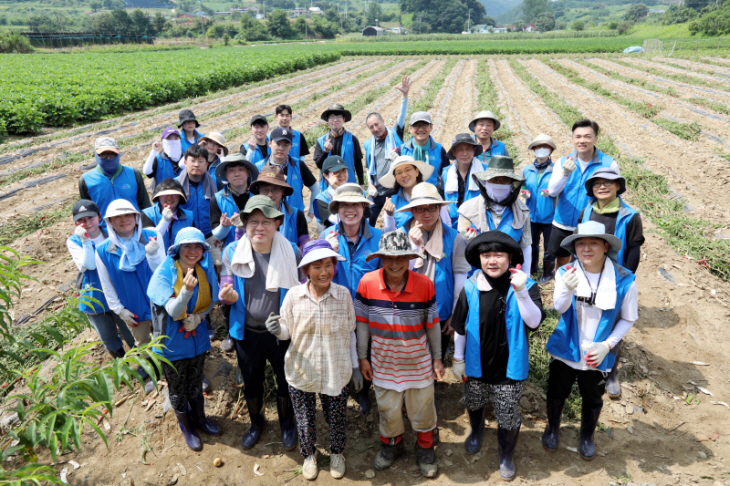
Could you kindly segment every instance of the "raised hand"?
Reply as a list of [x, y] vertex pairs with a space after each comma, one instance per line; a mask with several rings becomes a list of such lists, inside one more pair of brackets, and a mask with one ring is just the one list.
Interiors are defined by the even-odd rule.
[[157, 153], [160, 153], [163, 149], [162, 143], [159, 141], [154, 141], [152, 145], [153, 150]]
[[167, 221], [169, 222], [170, 221], [174, 218], [174, 214], [169, 205], [165, 205], [162, 213], [162, 217]]
[[407, 75], [403, 75], [400, 86], [396, 86], [395, 89], [401, 92], [403, 97], [408, 97], [409, 92], [412, 82], [409, 76]]
[[187, 291], [192, 292], [197, 285], [198, 281], [194, 274], [194, 268], [189, 268], [183, 280], [183, 283]]
[[577, 274], [576, 275], [577, 268], [567, 265], [566, 268], [567, 271], [562, 275], [562, 280], [565, 285], [569, 290], [573, 291], [577, 288], [579, 281]]
[[232, 224], [239, 228], [244, 228], [243, 222], [241, 220], [239, 213], [235, 213], [231, 216], [230, 220]]
[[550, 197], [549, 190], [547, 189], [542, 189], [541, 192], [541, 196], [544, 197]]
[[518, 292], [526, 288], [527, 276], [521, 269], [521, 265], [519, 264], [513, 269], [509, 269], [511, 276], [511, 283], [514, 291]]
[[562, 168], [564, 176], [568, 178], [571, 174], [576, 168], [577, 167], [574, 160], [569, 156], [567, 157], [566, 157], [562, 164]]
[[227, 213], [223, 213], [221, 216], [220, 221], [220, 225], [224, 227], [229, 227], [233, 224], [230, 218], [227, 217]]
[[388, 216], [394, 216], [394, 213], [396, 209], [394, 204], [392, 203], [391, 198], [387, 197], [385, 202], [383, 206], [383, 210], [387, 213]]
[[233, 289], [233, 284], [225, 284], [220, 290], [219, 294], [219, 298], [227, 302], [231, 302], [232, 303], [237, 301], [239, 297], [238, 293]]
[[325, 151], [323, 152], [331, 152], [333, 148], [333, 144], [329, 135], [326, 139], [323, 150]]
[[148, 242], [145, 246], [145, 250], [147, 254], [147, 255], [151, 256], [155, 255], [158, 251], [160, 247], [160, 245], [158, 241], [157, 242], [157, 237], [150, 237]]
[[324, 239], [328, 242], [329, 242], [332, 247], [334, 251], [338, 252], [339, 250], [339, 242], [338, 235], [339, 237], [339, 232], [335, 231], [331, 233]]
[[409, 237], [413, 245], [419, 248], [423, 247], [424, 245], [423, 235], [422, 224], [414, 220], [409, 231]]
[[472, 227], [469, 227], [462, 231], [461, 233], [466, 242], [468, 242], [475, 238], [479, 234], [478, 230]]
[[80, 238], [82, 242], [83, 243], [87, 241], [90, 241], [90, 236], [87, 231], [80, 222], [79, 222], [74, 231], [74, 234]]

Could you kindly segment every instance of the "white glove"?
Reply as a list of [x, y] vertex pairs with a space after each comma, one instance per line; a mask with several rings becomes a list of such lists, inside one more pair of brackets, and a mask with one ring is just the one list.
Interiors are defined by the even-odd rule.
[[371, 197], [375, 197], [378, 195], [378, 191], [374, 184], [369, 184], [368, 187], [368, 193]]
[[272, 311], [266, 321], [265, 325], [268, 331], [272, 334], [277, 337], [281, 335], [282, 330], [281, 329], [280, 319], [281, 315], [275, 315]]
[[586, 364], [591, 367], [595, 368], [602, 363], [605, 358], [610, 351], [609, 345], [605, 342], [596, 343], [594, 349], [586, 354]]
[[162, 213], [162, 217], [167, 221], [172, 221], [174, 214], [170, 208], [169, 207], [165, 207]]
[[88, 241], [90, 241], [90, 237], [87, 231], [82, 225], [77, 225], [74, 231], [74, 234], [80, 238], [82, 243], [84, 243]]
[[335, 232], [330, 233], [325, 239], [332, 247], [335, 252], [339, 252], [339, 242], [338, 237], [339, 233], [337, 231], [333, 231]]
[[202, 316], [199, 314], [191, 314], [182, 320], [184, 329], [188, 332], [195, 330], [202, 321]]
[[569, 177], [571, 174], [576, 168], [577, 167], [575, 163], [571, 157], [565, 157], [567, 158], [563, 161], [562, 166], [563, 173], [565, 177]]
[[531, 198], [531, 194], [528, 190], [524, 190], [524, 189], [520, 191], [523, 196], [526, 200]]
[[364, 379], [362, 374], [359, 368], [352, 368], [352, 375], [351, 379], [352, 387], [353, 391], [357, 392], [361, 391], [364, 385]]
[[160, 245], [156, 237], [151, 237], [149, 242], [148, 243], [145, 247], [145, 252], [146, 250], [147, 255], [152, 256], [156, 255], [160, 247]]
[[566, 272], [562, 275], [562, 280], [565, 285], [569, 290], [573, 291], [577, 288], [579, 281], [576, 271], [577, 271], [577, 268], [568, 266]]
[[516, 269], [510, 269], [511, 277], [511, 283], [515, 293], [525, 289], [527, 281], [527, 276], [525, 272], [521, 271], [521, 265], [517, 265]]
[[464, 238], [467, 243], [476, 237], [480, 233], [474, 228], [471, 228], [471, 227], [461, 232], [462, 237]]
[[459, 383], [463, 383], [466, 378], [465, 371], [465, 361], [459, 361], [454, 358], [452, 366], [452, 373]]
[[140, 324], [137, 320], [138, 316], [134, 314], [130, 311], [126, 309], [123, 309], [119, 316], [128, 326], [132, 327], [136, 327]]

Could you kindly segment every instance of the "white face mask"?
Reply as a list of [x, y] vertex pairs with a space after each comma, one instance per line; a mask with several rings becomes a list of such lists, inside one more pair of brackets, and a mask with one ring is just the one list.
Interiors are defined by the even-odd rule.
[[486, 182], [485, 184], [486, 192], [490, 199], [496, 203], [503, 201], [510, 195], [513, 189], [513, 184], [505, 185], [501, 184], [497, 184]]
[[538, 148], [540, 149], [535, 149], [534, 153], [537, 158], [545, 158], [550, 156], [550, 149], [548, 148]]
[[182, 155], [181, 144], [181, 140], [170, 140], [166, 139], [162, 141], [163, 150], [168, 156], [171, 160], [175, 161], [179, 161]]

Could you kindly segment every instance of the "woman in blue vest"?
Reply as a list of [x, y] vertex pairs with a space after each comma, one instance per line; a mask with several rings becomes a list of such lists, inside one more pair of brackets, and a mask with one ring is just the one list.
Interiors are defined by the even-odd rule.
[[445, 200], [452, 202], [449, 206], [449, 213], [452, 223], [452, 228], [457, 229], [458, 223], [458, 209], [462, 203], [480, 195], [476, 181], [471, 176], [484, 170], [485, 166], [477, 157], [482, 151], [482, 147], [474, 141], [469, 134], [463, 133], [456, 136], [447, 155], [449, 159], [453, 161], [450, 166], [443, 170], [442, 177], [444, 184], [444, 192]]
[[180, 129], [179, 133], [181, 140], [181, 150], [184, 155], [187, 149], [192, 145], [197, 145], [199, 140], [203, 135], [196, 130], [200, 125], [192, 111], [188, 109], [184, 109], [179, 112], [179, 118], [178, 129]]
[[555, 277], [554, 308], [562, 316], [547, 344], [547, 350], [551, 356], [547, 389], [547, 424], [542, 439], [543, 446], [549, 453], [558, 449], [561, 416], [565, 402], [577, 379], [582, 400], [581, 423], [578, 448], [581, 458], [592, 461], [596, 454], [594, 435], [601, 411], [608, 373], [616, 366], [616, 357], [612, 350], [625, 336], [638, 318], [638, 294], [634, 274], [616, 263], [616, 256], [623, 246], [616, 236], [607, 233], [603, 224], [593, 221], [578, 224], [576, 233], [565, 238], [561, 246], [575, 258], [572, 263], [559, 269]]
[[208, 153], [208, 172], [216, 181], [218, 189], [223, 189], [222, 181], [218, 181], [215, 175], [216, 174], [216, 170], [222, 158], [228, 155], [229, 151], [225, 144], [225, 138], [220, 132], [211, 132], [207, 135], [200, 137], [199, 144], [201, 147], [205, 147]]
[[487, 110], [478, 112], [475, 117], [469, 124], [469, 129], [475, 134], [474, 139], [483, 149], [479, 157], [480, 161], [486, 165], [491, 157], [496, 155], [509, 156], [508, 152], [503, 142], [493, 139], [492, 134], [501, 127], [501, 123], [496, 118], [492, 112]]
[[542, 234], [544, 251], [543, 262], [543, 273], [539, 280], [540, 285], [545, 284], [554, 278], [555, 259], [549, 254], [548, 249], [556, 200], [549, 195], [548, 186], [553, 169], [553, 164], [550, 158], [552, 152], [556, 147], [551, 137], [541, 132], [527, 147], [535, 152], [535, 157], [533, 164], [523, 168], [524, 190], [527, 205], [530, 210], [530, 219], [532, 238], [532, 257], [531, 270], [536, 272], [538, 263], [540, 238]]
[[[315, 145], [314, 160], [320, 171], [326, 158], [333, 155], [341, 156], [348, 167], [348, 182], [364, 184], [364, 175], [362, 161], [362, 150], [358, 138], [350, 132], [345, 129], [344, 124], [351, 120], [351, 113], [339, 104], [332, 104], [321, 114], [321, 119], [329, 125], [329, 132], [318, 138]], [[320, 182], [320, 191], [325, 188]]]
[[157, 232], [163, 236], [163, 247], [165, 251], [172, 245], [178, 232], [183, 229], [194, 225], [192, 213], [179, 206], [187, 201], [180, 183], [175, 179], [169, 178], [161, 181], [155, 188], [152, 199], [154, 204], [152, 207], [143, 210], [143, 220], [147, 219]]
[[122, 358], [125, 353], [121, 336], [130, 348], [134, 346], [134, 338], [124, 322], [113, 312], [109, 308], [105, 299], [96, 267], [95, 254], [97, 246], [107, 239], [107, 235], [99, 226], [101, 215], [96, 204], [89, 200], [80, 200], [75, 203], [72, 211], [74, 222], [77, 225], [73, 234], [66, 241], [67, 248], [79, 271], [77, 279], [77, 286], [79, 290], [79, 310], [85, 313], [108, 352], [114, 358]]
[[[196, 431], [202, 431], [210, 435], [220, 435], [220, 426], [205, 416], [205, 401], [201, 384], [206, 352], [211, 346], [207, 332], [197, 332], [196, 329], [218, 300], [219, 290], [217, 278], [207, 243], [201, 231], [194, 228], [185, 228], [177, 234], [165, 260], [154, 272], [147, 291], [152, 306], [154, 338], [165, 336], [161, 343], [164, 347], [154, 351], [169, 360], [170, 364], [162, 362], [162, 369], [169, 388], [169, 399], [188, 447], [196, 452], [202, 449], [202, 443]], [[239, 297], [229, 284], [220, 290], [220, 294], [228, 301], [235, 302]]]
[[162, 132], [161, 141], [155, 141], [148, 157], [143, 166], [143, 173], [148, 177], [153, 179], [155, 186], [167, 178], [176, 178], [180, 172], [183, 165], [181, 160], [183, 152], [181, 146], [180, 134], [173, 128], [167, 128]]
[[493, 230], [482, 233], [468, 244], [465, 257], [471, 265], [479, 269], [465, 284], [454, 309], [452, 325], [456, 333], [453, 372], [459, 382], [465, 382], [465, 402], [472, 430], [465, 442], [467, 452], [474, 455], [481, 449], [485, 407], [491, 400], [498, 423], [499, 471], [501, 479], [513, 480], [516, 472], [513, 456], [521, 425], [520, 402], [524, 383], [529, 371], [528, 329], [537, 329], [544, 317], [539, 288], [521, 269], [523, 254], [516, 241], [501, 231]]
[[424, 182], [428, 182], [434, 185], [441, 191], [443, 190], [443, 182], [441, 178], [442, 171], [449, 166], [450, 162], [446, 152], [442, 145], [435, 142], [431, 136], [433, 128], [432, 120], [430, 114], [426, 112], [416, 112], [410, 117], [409, 130], [412, 137], [407, 141], [396, 149], [397, 155], [407, 155], [413, 157], [414, 160], [424, 162], [432, 167], [432, 171], [429, 176], [424, 176]]

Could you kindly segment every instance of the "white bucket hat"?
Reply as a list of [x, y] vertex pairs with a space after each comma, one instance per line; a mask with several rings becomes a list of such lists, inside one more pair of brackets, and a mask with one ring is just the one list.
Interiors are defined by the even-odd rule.
[[414, 208], [419, 206], [438, 205], [449, 205], [451, 202], [444, 201], [437, 189], [434, 185], [426, 182], [423, 182], [416, 185], [412, 190], [410, 203], [395, 211], [400, 212], [410, 211]]
[[408, 155], [400, 155], [393, 161], [387, 174], [380, 178], [378, 182], [384, 187], [389, 188], [393, 188], [396, 183], [395, 175], [394, 174], [397, 167], [404, 165], [412, 165], [418, 169], [424, 180], [428, 180], [433, 173], [434, 167], [421, 161], [417, 161], [412, 157]]
[[337, 188], [334, 198], [329, 204], [329, 210], [334, 213], [338, 211], [338, 205], [340, 202], [349, 203], [363, 203], [369, 205], [373, 205], [374, 203], [365, 197], [362, 187], [355, 183], [347, 183]]
[[614, 235], [606, 233], [605, 225], [595, 221], [589, 221], [578, 225], [575, 233], [565, 238], [561, 243], [561, 247], [569, 251], [572, 255], [576, 255], [574, 245], [575, 240], [583, 238], [599, 238], [609, 243], [609, 250], [606, 255], [615, 261], [618, 253], [622, 247], [622, 243], [620, 239]]
[[107, 208], [104, 218], [108, 222], [110, 218], [126, 214], [135, 214], [139, 219], [140, 213], [132, 204], [132, 203], [124, 199], [117, 199], [112, 201]]

